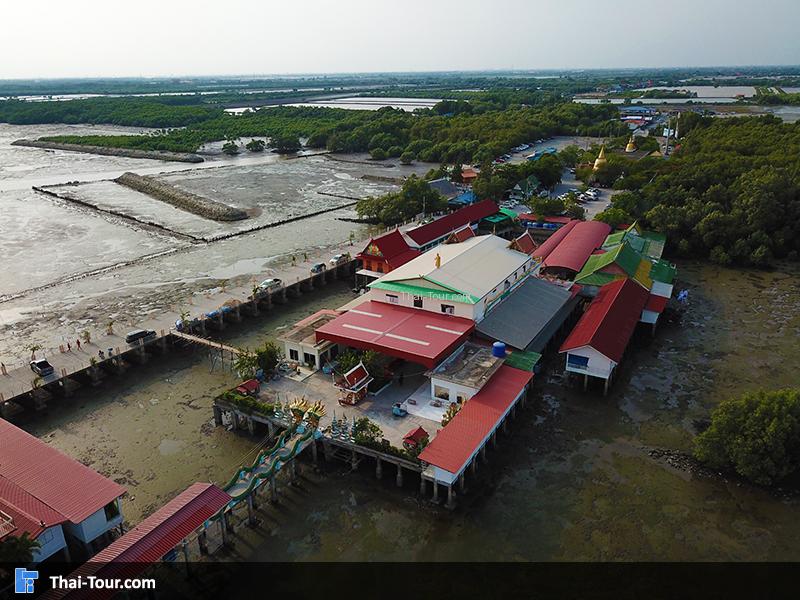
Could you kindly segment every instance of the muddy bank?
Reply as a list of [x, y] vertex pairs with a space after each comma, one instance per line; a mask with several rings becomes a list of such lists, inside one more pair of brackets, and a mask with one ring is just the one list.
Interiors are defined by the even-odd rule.
[[53, 149], [109, 156], [149, 159], [178, 162], [196, 163], [205, 162], [201, 156], [194, 154], [163, 151], [150, 151], [97, 146], [54, 142], [43, 140], [36, 140], [20, 139], [12, 142], [10, 145], [32, 147], [46, 149]]
[[114, 180], [119, 184], [150, 196], [179, 208], [206, 218], [221, 221], [229, 221], [242, 220], [248, 217], [247, 212], [178, 188], [170, 184], [130, 172], [126, 173]]

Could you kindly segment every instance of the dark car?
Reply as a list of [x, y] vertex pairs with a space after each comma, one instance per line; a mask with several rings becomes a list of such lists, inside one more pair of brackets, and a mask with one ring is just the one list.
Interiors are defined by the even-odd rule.
[[129, 344], [137, 343], [141, 340], [148, 341], [154, 339], [157, 335], [155, 331], [151, 330], [134, 330], [129, 332], [126, 336], [125, 341]]
[[321, 273], [326, 270], [326, 265], [323, 263], [318, 263], [314, 265], [313, 265], [310, 270], [311, 274], [317, 274]]
[[54, 367], [45, 359], [35, 359], [30, 362], [30, 367], [33, 372], [42, 377], [45, 377], [54, 373]]

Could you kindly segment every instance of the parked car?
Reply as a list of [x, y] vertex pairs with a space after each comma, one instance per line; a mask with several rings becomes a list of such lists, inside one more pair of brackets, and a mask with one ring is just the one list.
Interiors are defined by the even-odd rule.
[[282, 287], [282, 283], [281, 279], [275, 278], [270, 278], [261, 282], [258, 287], [260, 291], [269, 291], [273, 290], [278, 289]]
[[126, 343], [131, 344], [137, 343], [141, 340], [148, 341], [156, 338], [157, 335], [155, 331], [151, 330], [143, 330], [135, 330], [128, 332], [125, 339]]
[[316, 263], [311, 267], [310, 272], [312, 274], [318, 274], [324, 272], [326, 269], [326, 265], [323, 263]]
[[45, 377], [54, 373], [54, 367], [45, 359], [36, 359], [31, 361], [30, 362], [30, 367], [33, 372], [42, 377]]
[[350, 253], [343, 253], [341, 254], [337, 254], [332, 257], [328, 263], [332, 266], [338, 266], [347, 263], [351, 258]]

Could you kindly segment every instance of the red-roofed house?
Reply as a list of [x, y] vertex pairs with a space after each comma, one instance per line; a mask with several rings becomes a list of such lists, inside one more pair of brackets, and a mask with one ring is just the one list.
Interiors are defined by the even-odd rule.
[[410, 247], [399, 230], [395, 230], [370, 240], [367, 245], [356, 257], [361, 263], [363, 271], [369, 272], [370, 278], [375, 278], [404, 264], [419, 255], [420, 251]]
[[451, 233], [466, 225], [475, 225], [483, 218], [496, 214], [499, 210], [497, 204], [491, 200], [484, 200], [455, 211], [424, 225], [412, 229], [406, 232], [412, 246], [423, 251], [442, 243]]
[[551, 252], [555, 249], [571, 230], [580, 222], [576, 220], [572, 220], [557, 230], [540, 245], [533, 254], [533, 258], [537, 258], [542, 261], [548, 257]]
[[649, 297], [649, 292], [632, 280], [627, 278], [617, 280], [601, 287], [597, 295], [560, 348], [560, 353], [566, 353], [566, 371], [585, 375], [584, 386], [587, 386], [589, 376], [605, 379], [606, 391], [616, 367], [619, 363], [638, 322]]
[[[566, 233], [544, 259], [542, 272], [557, 275], [564, 277], [572, 277], [581, 270], [589, 257], [596, 249], [600, 248], [611, 231], [609, 224], [598, 221], [579, 221]], [[565, 230], [567, 225], [545, 242], [543, 246], [559, 233]]]
[[465, 241], [470, 238], [475, 236], [475, 232], [471, 226], [466, 225], [450, 234], [445, 243], [459, 243]]
[[335, 382], [334, 386], [341, 390], [342, 394], [339, 400], [340, 404], [354, 405], [366, 396], [368, 386], [373, 380], [363, 363], [359, 362], [358, 364], [343, 375], [343, 377]]
[[[69, 579], [81, 577], [86, 581], [91, 575], [103, 579], [134, 579], [169, 554], [194, 532], [204, 529], [209, 519], [220, 512], [232, 499], [227, 493], [210, 483], [195, 483], [98, 554], [94, 558], [71, 573]], [[49, 590], [42, 599], [54, 600], [67, 598], [71, 600], [102, 600], [113, 597], [120, 590], [106, 589], [99, 590], [85, 588], [76, 590]]]
[[64, 550], [67, 558], [67, 539], [71, 539], [84, 547], [88, 553], [103, 545], [109, 531], [120, 525], [123, 521], [119, 499], [125, 492], [124, 488], [6, 421], [0, 419], [0, 540], [7, 536], [18, 536], [25, 532], [40, 542], [41, 547], [34, 555], [36, 563]]
[[[435, 486], [441, 483], [448, 487], [448, 503], [452, 504], [452, 487], [467, 467], [477, 456], [517, 402], [524, 397], [528, 386], [534, 374], [502, 364], [476, 394], [467, 400], [447, 425], [443, 427], [419, 455], [420, 460], [430, 465], [423, 473], [423, 477], [432, 480]], [[434, 487], [434, 497], [438, 497], [437, 487]]]
[[471, 167], [463, 167], [461, 174], [462, 181], [466, 184], [471, 184], [478, 178], [478, 173]]

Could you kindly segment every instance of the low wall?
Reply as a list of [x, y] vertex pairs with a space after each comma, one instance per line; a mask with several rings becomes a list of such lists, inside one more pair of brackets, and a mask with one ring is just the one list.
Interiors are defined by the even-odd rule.
[[113, 181], [125, 186], [186, 211], [191, 212], [205, 218], [221, 221], [232, 221], [245, 219], [249, 216], [244, 210], [232, 207], [222, 203], [203, 197], [149, 177], [127, 172]]
[[196, 163], [204, 162], [203, 158], [196, 154], [161, 151], [153, 151], [75, 144], [36, 140], [21, 139], [13, 141], [11, 145], [71, 151], [103, 155], [136, 158], [142, 158], [177, 162]]

